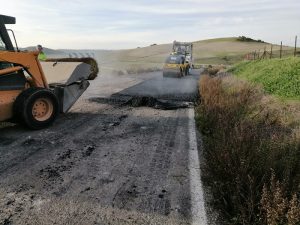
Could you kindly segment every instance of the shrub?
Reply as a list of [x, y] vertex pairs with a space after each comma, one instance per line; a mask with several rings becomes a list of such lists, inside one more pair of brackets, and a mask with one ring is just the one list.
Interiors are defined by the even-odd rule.
[[202, 74], [206, 74], [210, 76], [215, 76], [220, 72], [224, 72], [226, 68], [224, 65], [220, 65], [214, 66], [210, 65], [206, 67], [205, 67], [202, 73]]
[[263, 190], [261, 201], [261, 217], [264, 221], [263, 222], [268, 225], [286, 224], [291, 225], [296, 225], [300, 223], [300, 202], [298, 199], [296, 194], [292, 195], [290, 200], [284, 196], [284, 186], [278, 181], [276, 181], [274, 172], [272, 170], [272, 174], [269, 186], [264, 185]]
[[272, 168], [278, 179], [282, 184], [288, 196], [299, 191], [300, 177], [300, 156], [299, 139], [293, 138], [293, 130], [283, 124], [281, 117], [280, 110], [272, 110], [268, 107], [262, 90], [252, 84], [236, 80], [228, 77], [223, 79], [216, 77], [203, 76], [200, 82], [200, 91], [201, 101], [197, 109], [196, 120], [203, 135], [204, 147], [204, 156], [207, 162], [206, 164], [207, 176], [203, 179], [211, 186], [215, 201], [217, 207], [222, 210], [225, 220], [232, 224], [262, 224], [264, 214], [260, 214], [260, 204], [264, 185], [269, 186]]
[[247, 37], [243, 36], [239, 36], [238, 39], [238, 41], [247, 42], [252, 42], [265, 43], [265, 42], [259, 39], [257, 40]]

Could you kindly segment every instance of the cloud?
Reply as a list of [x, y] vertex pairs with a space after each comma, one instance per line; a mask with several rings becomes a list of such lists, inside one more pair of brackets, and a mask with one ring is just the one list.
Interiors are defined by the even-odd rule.
[[290, 39], [300, 31], [296, 29], [300, 24], [300, 2], [296, 0], [287, 0], [283, 2], [278, 0], [243, 0], [237, 1], [213, 0], [154, 0], [150, 2], [146, 0], [112, 0], [108, 1], [98, 0], [76, 0], [70, 1], [50, 0], [46, 1], [28, 0], [10, 0], [5, 3], [1, 13], [17, 17], [17, 24], [9, 27], [14, 29], [17, 35], [20, 46], [34, 45], [40, 43], [53, 48], [99, 48], [103, 49], [122, 48], [127, 48], [158, 43], [170, 42], [176, 39], [191, 41], [207, 38], [245, 35], [277, 43], [281, 40], [291, 45]]

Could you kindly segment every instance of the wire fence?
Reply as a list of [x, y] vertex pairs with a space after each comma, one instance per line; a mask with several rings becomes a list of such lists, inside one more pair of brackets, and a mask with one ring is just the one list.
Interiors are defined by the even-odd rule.
[[279, 58], [295, 56], [293, 57], [299, 57], [300, 55], [300, 51], [297, 50], [297, 35], [295, 38], [295, 44], [294, 48], [286, 46], [283, 46], [283, 42], [282, 41], [280, 45], [273, 45], [271, 44], [267, 46], [266, 45], [264, 49], [257, 50], [246, 54], [244, 58], [247, 60], [266, 59]]

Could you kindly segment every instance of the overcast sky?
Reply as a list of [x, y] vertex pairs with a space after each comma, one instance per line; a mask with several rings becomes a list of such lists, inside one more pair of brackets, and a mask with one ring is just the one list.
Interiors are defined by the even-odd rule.
[[210, 38], [238, 36], [243, 35], [279, 44], [281, 40], [286, 44], [293, 45], [295, 35], [300, 36], [300, 0], [241, 0], [237, 1], [213, 0], [104, 0], [6, 0], [0, 0], [1, 6], [0, 14], [13, 16], [17, 18], [17, 24], [7, 26], [15, 31], [19, 45], [23, 47], [39, 44], [51, 48], [96, 49], [109, 49], [132, 48], [139, 46], [145, 46], [155, 43], [170, 43], [174, 40], [185, 41], [195, 41]]

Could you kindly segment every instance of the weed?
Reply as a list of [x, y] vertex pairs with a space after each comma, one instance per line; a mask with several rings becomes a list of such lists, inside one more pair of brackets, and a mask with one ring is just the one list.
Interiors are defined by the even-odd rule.
[[[208, 174], [204, 179], [212, 188], [216, 206], [222, 210], [224, 218], [231, 224], [262, 224], [262, 214], [260, 214], [260, 203], [262, 198], [264, 185], [269, 185], [271, 176], [271, 169], [273, 169], [278, 181], [282, 183], [287, 197], [291, 197], [291, 193], [298, 193], [300, 182], [300, 151], [299, 138], [290, 127], [283, 122], [282, 109], [275, 109], [268, 105], [270, 101], [266, 101], [266, 97], [262, 89], [252, 84], [229, 77], [224, 78], [203, 76], [199, 84], [201, 101], [197, 109], [196, 120], [203, 135], [206, 162]], [[293, 209], [290, 214], [294, 214]]]
[[265, 42], [259, 39], [257, 40], [247, 37], [243, 36], [239, 36], [237, 40], [239, 41], [246, 42], [252, 42], [265, 43]]
[[300, 221], [300, 203], [298, 199], [296, 193], [291, 197], [290, 202], [284, 193], [284, 185], [278, 181], [277, 181], [273, 170], [272, 175], [270, 181], [269, 188], [265, 183], [263, 190], [261, 201], [261, 212], [262, 210], [261, 218], [265, 224], [270, 225], [284, 224], [291, 225], [297, 225]]

